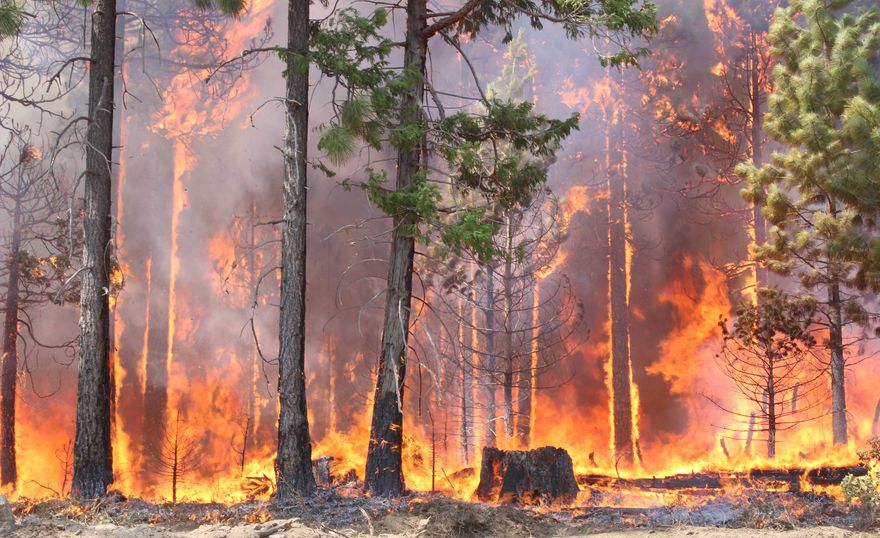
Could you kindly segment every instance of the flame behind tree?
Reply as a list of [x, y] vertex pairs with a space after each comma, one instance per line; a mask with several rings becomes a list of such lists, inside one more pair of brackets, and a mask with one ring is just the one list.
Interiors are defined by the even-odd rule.
[[3, 245], [3, 254], [8, 260], [0, 271], [3, 279], [4, 317], [3, 358], [2, 380], [0, 389], [0, 484], [15, 487], [17, 479], [15, 422], [15, 408], [20, 359], [26, 359], [28, 347], [19, 348], [19, 341], [26, 337], [26, 343], [41, 344], [40, 336], [34, 335], [30, 311], [49, 300], [76, 301], [77, 287], [63, 287], [71, 268], [70, 258], [76, 255], [77, 242], [71, 245], [65, 215], [67, 207], [64, 191], [56, 188], [42, 158], [41, 150], [27, 142], [28, 132], [13, 132], [0, 155], [0, 211], [10, 222], [9, 241]]
[[[774, 59], [767, 44], [767, 33], [772, 11], [778, 2], [774, 0], [706, 0], [705, 7], [709, 26], [715, 36], [715, 49], [719, 62], [713, 69], [716, 100], [707, 108], [695, 137], [702, 146], [716, 168], [715, 188], [736, 180], [733, 169], [741, 160], [750, 159], [759, 167], [763, 164], [767, 136], [763, 129], [767, 98], [772, 88], [772, 73]], [[745, 218], [751, 221], [747, 227], [751, 249], [766, 242], [766, 224], [759, 205], [753, 203]], [[756, 297], [757, 289], [767, 285], [766, 271], [751, 259], [753, 280], [747, 287], [748, 294]]]
[[72, 494], [84, 498], [93, 498], [103, 495], [113, 479], [111, 436], [112, 403], [115, 396], [111, 373], [110, 350], [110, 307], [109, 303], [111, 246], [111, 173], [113, 146], [113, 123], [116, 46], [116, 0], [98, 0], [93, 4], [89, 72], [88, 125], [86, 137], [85, 202], [83, 224], [83, 252], [80, 303], [80, 349]]
[[[430, 43], [443, 40], [461, 52], [460, 34], [474, 37], [486, 27], [499, 27], [510, 40], [515, 19], [524, 12], [536, 29], [546, 22], [560, 23], [570, 38], [611, 34], [615, 36], [650, 34], [655, 27], [656, 10], [651, 2], [610, 1], [543, 4], [527, 1], [510, 4], [470, 1], [452, 13], [430, 18], [426, 0], [411, 0], [405, 5], [407, 21], [402, 70], [388, 72], [389, 85], [361, 85], [365, 92], [353, 92], [349, 86], [348, 112], [326, 130], [321, 145], [342, 157], [352, 154], [357, 135], [381, 150], [381, 132], [388, 132], [391, 149], [397, 152], [396, 182], [393, 188], [385, 187], [386, 173], [371, 172], [365, 186], [374, 204], [393, 220], [385, 311], [365, 480], [367, 490], [377, 495], [398, 496], [404, 492], [401, 457], [403, 438], [403, 399], [412, 294], [413, 261], [416, 241], [427, 242], [432, 237], [448, 245], [453, 251], [471, 250], [488, 263], [497, 256], [491, 241], [501, 228], [487, 216], [487, 211], [510, 209], [526, 199], [546, 181], [546, 170], [534, 160], [552, 159], [564, 138], [578, 125], [576, 116], [560, 122], [535, 113], [532, 104], [486, 98], [477, 84], [485, 113], [457, 113], [447, 117], [426, 62]], [[486, 208], [441, 207], [442, 196], [432, 177], [429, 182], [430, 158], [439, 154], [450, 172], [435, 179], [441, 183], [450, 182], [485, 199]], [[618, 65], [633, 64], [645, 51], [624, 46], [603, 61]], [[484, 147], [500, 143], [509, 144], [523, 155], [495, 156], [487, 162], [482, 156]], [[370, 106], [383, 108], [378, 121], [360, 122]], [[441, 210], [458, 218], [441, 221], [437, 218]], [[389, 121], [389, 109], [397, 107], [396, 121]], [[384, 97], [367, 101], [362, 96], [370, 93]], [[425, 93], [430, 93], [434, 106], [425, 103]], [[431, 118], [432, 110], [438, 110], [439, 121]]]
[[295, 494], [310, 495], [316, 488], [311, 465], [311, 443], [307, 411], [305, 370], [306, 266], [307, 151], [309, 80], [309, 0], [289, 0], [287, 47], [284, 52], [286, 85], [284, 150], [283, 215], [281, 230], [281, 270], [279, 349], [279, 401], [278, 447], [276, 463], [277, 496], [280, 501], [291, 500]]
[[[798, 0], [777, 11], [768, 39], [779, 62], [775, 72], [776, 88], [770, 97], [766, 125], [768, 135], [788, 149], [774, 154], [771, 162], [759, 168], [752, 162], [739, 165], [736, 172], [750, 183], [744, 193], [747, 200], [759, 206], [772, 226], [768, 242], [757, 248], [757, 259], [777, 274], [794, 276], [808, 293], [815, 293], [818, 314], [815, 321], [827, 330], [828, 365], [831, 376], [832, 433], [835, 445], [848, 443], [845, 377], [848, 348], [861, 337], [847, 332], [847, 328], [867, 325], [872, 317], [859, 301], [858, 286], [880, 287], [876, 272], [860, 271], [860, 261], [867, 261], [871, 233], [865, 218], [853, 206], [860, 193], [877, 193], [876, 162], [854, 157], [863, 144], [877, 146], [877, 137], [861, 138], [866, 129], [875, 133], [880, 125], [880, 80], [870, 64], [877, 59], [880, 40], [880, 12], [875, 8], [854, 16], [831, 9], [821, 0]], [[834, 3], [840, 10], [852, 4], [851, 0]]]
[[195, 470], [198, 465], [199, 455], [199, 445], [195, 437], [186, 425], [181, 422], [179, 411], [175, 417], [173, 425], [164, 433], [164, 437], [153, 447], [154, 455], [155, 473], [165, 477], [170, 481], [172, 503], [177, 504], [178, 488], [184, 477]]
[[[88, 125], [85, 137], [86, 165], [84, 175], [83, 259], [81, 272], [80, 361], [77, 394], [77, 409], [72, 494], [86, 498], [101, 496], [113, 479], [111, 436], [111, 417], [115, 401], [115, 390], [110, 357], [110, 307], [111, 271], [115, 249], [111, 243], [111, 207], [115, 93], [117, 50], [117, 0], [96, 0], [92, 9], [89, 69]], [[242, 2], [234, 0], [198, 0], [195, 5], [200, 8], [217, 7], [227, 15], [235, 16], [244, 8]]]
[[[438, 263], [429, 268], [441, 282], [437, 286], [447, 291], [439, 297], [448, 302], [447, 311], [468, 338], [459, 338], [461, 349], [459, 360], [463, 382], [456, 397], [463, 399], [462, 425], [466, 425], [474, 403], [471, 392], [472, 376], [475, 371], [483, 381], [484, 441], [494, 447], [500, 430], [505, 446], [530, 447], [533, 396], [538, 387], [538, 375], [567, 358], [574, 343], [571, 339], [579, 330], [581, 317], [578, 303], [573, 299], [566, 275], [556, 271], [555, 261], [565, 235], [566, 217], [560, 203], [548, 188], [534, 193], [530, 199], [513, 207], [496, 209], [489, 218], [500, 225], [501, 231], [494, 239], [494, 246], [500, 254], [498, 259], [488, 263], [465, 251], [451, 260], [443, 247], [433, 253]], [[498, 78], [487, 85], [486, 93], [489, 98], [522, 101], [536, 74], [521, 31], [508, 46], [505, 63]], [[466, 192], [453, 193], [459, 204], [479, 207], [479, 199]], [[492, 149], [504, 157], [516, 152], [509, 145], [499, 144]], [[465, 427], [461, 441], [465, 454], [474, 434]], [[496, 391], [501, 390], [501, 415], [496, 410]], [[477, 305], [484, 315], [477, 321], [472, 313]], [[467, 308], [456, 308], [456, 303], [467, 304]]]
[[747, 422], [747, 447], [754, 432], [763, 432], [766, 436], [768, 458], [775, 457], [778, 432], [793, 428], [802, 421], [803, 413], [822, 402], [815, 398], [821, 370], [812, 360], [812, 349], [816, 343], [811, 327], [816, 305], [812, 300], [794, 297], [776, 289], [764, 288], [759, 290], [756, 302], [741, 302], [737, 307], [735, 320], [730, 328], [726, 319], [720, 322], [723, 338], [722, 349], [718, 356], [720, 368], [734, 383], [738, 393], [749, 402], [752, 409], [746, 414], [726, 409], [741, 423]]

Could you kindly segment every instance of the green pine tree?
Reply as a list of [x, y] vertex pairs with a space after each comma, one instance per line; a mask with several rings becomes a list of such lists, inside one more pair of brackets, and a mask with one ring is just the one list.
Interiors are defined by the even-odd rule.
[[12, 36], [17, 35], [24, 20], [25, 14], [21, 6], [9, 0], [2, 0], [0, 3], [0, 39]]
[[788, 7], [778, 9], [768, 38], [778, 62], [774, 72], [776, 87], [769, 100], [765, 131], [786, 150], [774, 153], [771, 162], [758, 169], [753, 163], [744, 163], [737, 167], [738, 174], [749, 181], [743, 193], [746, 199], [761, 206], [763, 214], [771, 226], [767, 243], [757, 249], [758, 260], [774, 272], [799, 279], [806, 295], [813, 295], [819, 308], [816, 322], [827, 330], [826, 346], [830, 356], [832, 424], [834, 444], [847, 443], [845, 383], [846, 353], [849, 342], [845, 336], [847, 326], [865, 325], [870, 317], [860, 302], [858, 288], [870, 284], [871, 274], [864, 270], [869, 259], [870, 232], [858, 199], [872, 193], [867, 200], [877, 200], [878, 162], [864, 157], [864, 147], [880, 145], [880, 83], [876, 70], [880, 40], [880, 13], [876, 8], [850, 13], [853, 0], [792, 0]]
[[[346, 94], [336, 116], [322, 134], [319, 148], [338, 161], [352, 154], [361, 140], [375, 149], [397, 152], [393, 184], [385, 171], [369, 171], [363, 185], [375, 205], [393, 220], [384, 322], [364, 487], [376, 495], [397, 496], [404, 492], [401, 451], [403, 440], [403, 401], [410, 320], [415, 243], [441, 242], [453, 252], [470, 251], [485, 263], [502, 256], [493, 240], [502, 228], [488, 209], [499, 215], [528, 201], [547, 179], [546, 162], [552, 161], [563, 140], [579, 125], [577, 116], [557, 121], [535, 111], [532, 103], [501, 99], [480, 92], [481, 110], [447, 114], [441, 95], [432, 84], [428, 56], [435, 43], [444, 42], [466, 55], [460, 38], [473, 37], [489, 28], [497, 28], [511, 42], [515, 21], [522, 17], [536, 30], [546, 23], [559, 24], [569, 38], [607, 37], [626, 46], [626, 38], [650, 36], [656, 28], [656, 8], [650, 0], [581, 0], [547, 3], [528, 1], [467, 0], [456, 12], [440, 14], [430, 13], [427, 0], [407, 0], [402, 69], [375, 70], [376, 62], [350, 62], [373, 53], [367, 44], [346, 42], [349, 61], [328, 62], [336, 49], [322, 47], [319, 33], [311, 55], [326, 76], [335, 78]], [[445, 207], [438, 182], [450, 184], [460, 193], [485, 199], [486, 207]], [[600, 58], [604, 65], [631, 65], [648, 52], [644, 48], [623, 46]], [[379, 40], [379, 60], [387, 66], [388, 40]], [[372, 21], [362, 18], [352, 26], [357, 31], [371, 31]], [[509, 147], [510, 152], [491, 151], [487, 160], [487, 148]], [[352, 22], [340, 17], [343, 29]]]

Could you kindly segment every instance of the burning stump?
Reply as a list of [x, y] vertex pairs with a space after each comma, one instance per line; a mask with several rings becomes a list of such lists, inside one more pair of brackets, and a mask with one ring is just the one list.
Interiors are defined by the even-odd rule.
[[564, 449], [553, 447], [544, 447], [528, 451], [505, 451], [490, 447], [483, 448], [479, 485], [475, 494], [483, 502], [501, 502], [514, 504], [527, 503], [569, 503], [575, 500], [579, 490], [574, 474], [571, 458]]

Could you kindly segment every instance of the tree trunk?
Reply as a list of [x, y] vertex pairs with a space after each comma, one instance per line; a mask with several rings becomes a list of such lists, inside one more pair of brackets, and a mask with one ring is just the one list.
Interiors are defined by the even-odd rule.
[[479, 483], [476, 492], [477, 499], [486, 502], [498, 502], [516, 504], [534, 504], [541, 503], [552, 504], [558, 502], [569, 503], [575, 500], [579, 491], [570, 456], [564, 449], [548, 446], [528, 451], [504, 451], [489, 447], [483, 449]]
[[513, 339], [514, 324], [513, 299], [513, 273], [512, 258], [515, 254], [513, 250], [514, 222], [514, 211], [510, 210], [507, 215], [507, 229], [505, 250], [509, 257], [505, 259], [504, 265], [503, 288], [504, 312], [503, 326], [504, 344], [504, 363], [503, 386], [505, 431], [507, 439], [512, 439], [514, 435], [514, 407], [513, 396], [514, 374], [514, 364], [516, 357]]
[[284, 212], [282, 230], [280, 318], [279, 384], [278, 389], [280, 402], [276, 466], [277, 478], [277, 500], [289, 501], [297, 495], [311, 495], [316, 489], [311, 464], [311, 445], [307, 412], [305, 377], [305, 359], [306, 227], [306, 204], [307, 188], [306, 163], [308, 120], [308, 67], [304, 66], [304, 58], [308, 53], [309, 29], [309, 0], [288, 0], [288, 36], [286, 98], [286, 130], [284, 144], [285, 173], [283, 188]]
[[[751, 124], [751, 155], [754, 165], [759, 168], [762, 166], [763, 156], [763, 111], [761, 107], [762, 98], [765, 94], [761, 82], [761, 75], [756, 56], [759, 45], [753, 32], [753, 51], [751, 56], [752, 66], [750, 72], [751, 100], [750, 104]], [[752, 209], [752, 215], [754, 231], [754, 242], [755, 246], [763, 245], [766, 241], [766, 222], [763, 216], [760, 204], [755, 204]], [[758, 297], [757, 290], [767, 285], [767, 271], [756, 262], [754, 271], [756, 291], [756, 300]]]
[[539, 301], [539, 283], [535, 281], [533, 290], [524, 290], [528, 295], [527, 303], [524, 311], [529, 313], [531, 326], [528, 332], [529, 352], [521, 357], [519, 371], [518, 387], [517, 440], [520, 447], [528, 450], [531, 440], [531, 428], [534, 380], [538, 350], [537, 339], [539, 335], [538, 331], [539, 315], [538, 309]]
[[776, 447], [776, 411], [775, 386], [774, 357], [770, 354], [767, 372], [768, 374], [767, 399], [766, 403], [767, 407], [766, 413], [768, 423], [767, 456], [771, 459], [775, 457]]
[[833, 281], [829, 288], [830, 323], [829, 340], [828, 346], [831, 353], [831, 362], [830, 366], [831, 374], [832, 409], [832, 425], [833, 441], [835, 445], [847, 444], [847, 428], [845, 382], [845, 363], [843, 355], [843, 338], [842, 303], [838, 281]]
[[[610, 161], [608, 175], [609, 200], [608, 204], [609, 218], [609, 284], [611, 328], [611, 383], [613, 395], [612, 408], [614, 431], [614, 460], [628, 466], [634, 462], [634, 435], [632, 424], [633, 414], [631, 392], [631, 368], [629, 348], [629, 331], [628, 274], [626, 246], [627, 238], [626, 207], [626, 192], [623, 157], [615, 146], [623, 141], [620, 137], [607, 150], [616, 152]], [[622, 122], [622, 118], [617, 118], [618, 127]]]
[[[385, 313], [383, 327], [381, 353], [379, 358], [370, 437], [365, 474], [365, 489], [375, 495], [386, 496], [398, 496], [404, 493], [404, 479], [402, 469], [403, 413], [403, 399], [412, 287], [413, 263], [415, 244], [411, 228], [414, 224], [414, 215], [395, 215], [387, 283]], [[421, 122], [427, 43], [424, 33], [427, 26], [427, 0], [410, 0], [407, 4], [407, 31], [404, 52], [403, 71], [412, 73], [406, 95], [401, 102], [400, 123], [406, 125]], [[415, 184], [420, 167], [420, 147], [402, 148], [398, 153], [396, 188], [403, 191]]]
[[92, 17], [91, 50], [89, 73], [89, 123], [86, 135], [86, 153], [83, 264], [81, 284], [80, 349], [72, 495], [84, 498], [93, 498], [103, 495], [112, 481], [111, 418], [114, 394], [109, 353], [109, 276], [111, 253], [111, 170], [114, 97], [116, 0], [96, 0]]
[[19, 296], [19, 251], [21, 247], [21, 193], [20, 188], [16, 195], [12, 227], [12, 234], [7, 267], [8, 273], [7, 292], [5, 308], [2, 372], [2, 381], [0, 381], [0, 486], [10, 486], [14, 489], [17, 479], [15, 436], [16, 394], [17, 378], [17, 355]]
[[495, 349], [495, 313], [494, 268], [491, 264], [485, 267], [487, 276], [486, 297], [486, 303], [484, 309], [484, 316], [486, 325], [484, 374], [485, 380], [484, 390], [486, 399], [485, 434], [484, 445], [490, 447], [496, 446], [497, 433], [495, 429], [496, 407], [495, 392], [495, 368], [496, 364]]
[[459, 298], [459, 315], [461, 322], [458, 329], [462, 352], [461, 353], [461, 414], [460, 425], [461, 461], [466, 467], [470, 462], [472, 453], [471, 434], [473, 426], [472, 420], [473, 408], [473, 355], [470, 351], [474, 346], [471, 323], [465, 323], [465, 317], [471, 318], [472, 308], [467, 300]]

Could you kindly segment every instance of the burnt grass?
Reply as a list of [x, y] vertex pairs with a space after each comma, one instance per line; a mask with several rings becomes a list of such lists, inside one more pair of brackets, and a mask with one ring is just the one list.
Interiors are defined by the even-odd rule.
[[714, 495], [683, 491], [655, 507], [627, 507], [625, 494], [611, 490], [591, 491], [588, 500], [566, 507], [548, 507], [495, 505], [455, 500], [438, 493], [414, 493], [398, 499], [371, 498], [356, 494], [349, 490], [324, 489], [315, 496], [283, 506], [269, 501], [252, 501], [230, 505], [206, 503], [159, 504], [113, 494], [95, 501], [56, 500], [13, 503], [13, 510], [21, 528], [36, 527], [60, 529], [73, 525], [111, 524], [122, 527], [150, 527], [185, 532], [205, 524], [219, 523], [230, 525], [258, 523], [271, 520], [296, 518], [310, 528], [336, 531], [353, 530], [367, 534], [404, 533], [420, 521], [425, 528], [421, 536], [442, 538], [488, 536], [567, 536], [635, 528], [716, 527], [786, 530], [816, 526], [833, 526], [848, 529], [865, 530], [871, 523], [834, 498], [825, 494], [751, 491]]

